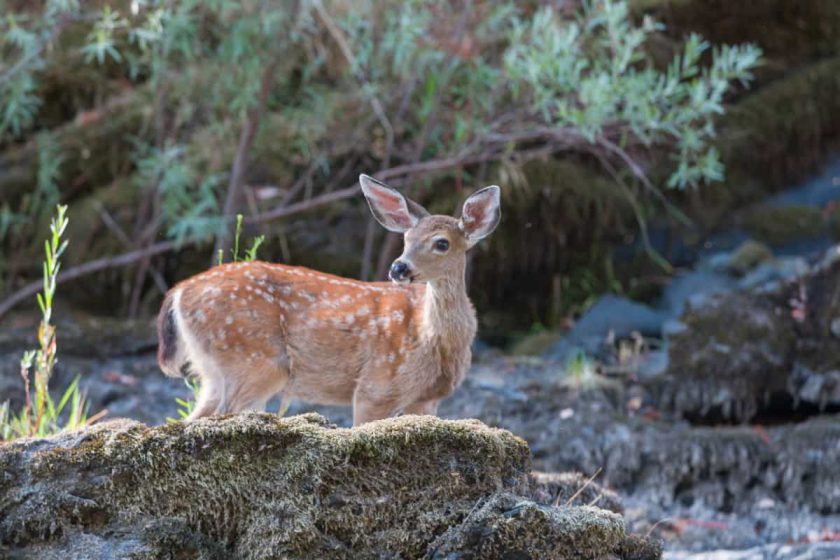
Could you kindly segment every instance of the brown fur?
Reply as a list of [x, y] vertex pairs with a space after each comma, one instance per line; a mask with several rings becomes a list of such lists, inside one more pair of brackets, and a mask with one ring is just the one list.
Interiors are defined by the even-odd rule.
[[[405, 251], [401, 258], [410, 262], [419, 282], [405, 285], [350, 280], [304, 268], [261, 262], [224, 264], [180, 283], [169, 291], [159, 319], [159, 330], [166, 321], [166, 314], [173, 310], [178, 334], [176, 351], [170, 349], [165, 360], [161, 337], [160, 368], [174, 376], [188, 361], [193, 373], [201, 377], [202, 390], [192, 418], [251, 409], [263, 410], [267, 401], [277, 393], [315, 403], [354, 405], [354, 425], [400, 413], [435, 414], [438, 401], [452, 393], [465, 376], [471, 361], [470, 347], [476, 332], [476, 315], [465, 288], [465, 253], [470, 244], [455, 218], [443, 216], [425, 217], [405, 233]], [[430, 245], [442, 236], [451, 242], [447, 254], [435, 254]]]

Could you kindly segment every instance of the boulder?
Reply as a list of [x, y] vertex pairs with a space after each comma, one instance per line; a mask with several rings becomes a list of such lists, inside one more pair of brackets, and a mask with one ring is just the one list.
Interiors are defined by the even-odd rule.
[[107, 422], [82, 431], [44, 439], [26, 439], [0, 446], [0, 556], [7, 558], [445, 558], [617, 558], [659, 558], [657, 544], [628, 538], [621, 515], [594, 507], [542, 504], [520, 494], [529, 492], [529, 450], [524, 441], [503, 430], [489, 428], [477, 421], [447, 421], [432, 417], [404, 416], [350, 429], [332, 427], [318, 414], [284, 418], [260, 412], [152, 427], [126, 420]]
[[670, 334], [668, 348], [668, 372], [654, 381], [662, 408], [690, 419], [708, 421], [750, 421], [762, 412], [775, 415], [826, 409], [837, 410], [840, 405], [840, 390], [837, 386], [840, 375], [840, 263], [838, 249], [832, 249], [820, 263], [811, 267], [805, 275], [753, 289], [714, 297], [698, 306], [690, 306], [680, 319], [684, 327]]
[[611, 294], [607, 294], [600, 297], [582, 316], [567, 335], [550, 347], [545, 356], [554, 360], [565, 360], [580, 350], [590, 354], [596, 354], [603, 345], [605, 338], [610, 334], [620, 338], [629, 336], [635, 332], [645, 335], [659, 336], [667, 315], [644, 304], [633, 301], [625, 297]]
[[504, 493], [494, 495], [478, 508], [470, 512], [462, 523], [449, 529], [435, 540], [430, 547], [429, 557], [434, 560], [504, 558], [537, 558], [541, 559], [598, 558], [597, 550], [618, 550], [625, 539], [623, 518], [617, 514], [591, 507], [547, 507]]

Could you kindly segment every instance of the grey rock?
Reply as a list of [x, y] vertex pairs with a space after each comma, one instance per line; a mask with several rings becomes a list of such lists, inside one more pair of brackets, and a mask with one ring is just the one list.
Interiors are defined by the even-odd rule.
[[697, 270], [675, 276], [665, 290], [662, 299], [661, 307], [666, 310], [667, 316], [672, 317], [677, 317], [683, 312], [687, 303], [691, 303], [696, 306], [711, 295], [733, 291], [737, 286], [736, 282], [727, 274], [701, 270]]
[[749, 289], [758, 288], [765, 284], [774, 283], [773, 288], [780, 283], [799, 278], [805, 275], [810, 271], [807, 263], [802, 257], [787, 257], [765, 262], [760, 265], [741, 279], [738, 284], [739, 288], [744, 289]]
[[575, 324], [569, 333], [549, 349], [546, 355], [553, 359], [565, 360], [574, 349], [581, 348], [593, 354], [611, 331], [616, 337], [626, 337], [635, 332], [645, 335], [659, 336], [666, 316], [663, 312], [621, 296], [609, 294], [600, 297], [596, 302]]

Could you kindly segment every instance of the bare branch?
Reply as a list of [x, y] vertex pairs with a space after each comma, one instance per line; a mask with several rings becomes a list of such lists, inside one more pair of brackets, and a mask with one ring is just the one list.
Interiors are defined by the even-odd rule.
[[[94, 260], [68, 269], [58, 275], [57, 279], [59, 283], [75, 279], [92, 273], [111, 268], [126, 266], [148, 257], [164, 253], [174, 249], [178, 246], [175, 241], [163, 241], [139, 250], [129, 252], [113, 257], [108, 257]], [[35, 295], [43, 286], [43, 282], [40, 280], [29, 283], [0, 302], [0, 318], [10, 310], [25, 299]]]

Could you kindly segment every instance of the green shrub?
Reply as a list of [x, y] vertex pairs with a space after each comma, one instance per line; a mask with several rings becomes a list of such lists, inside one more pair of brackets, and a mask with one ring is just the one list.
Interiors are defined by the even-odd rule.
[[19, 413], [13, 413], [8, 402], [0, 406], [0, 437], [3, 441], [30, 436], [43, 437], [66, 430], [74, 430], [93, 422], [103, 415], [105, 411], [88, 418], [84, 394], [80, 391], [77, 376], [56, 403], [50, 395], [49, 384], [57, 359], [58, 352], [55, 326], [51, 323], [53, 310], [53, 302], [56, 290], [56, 278], [60, 269], [60, 258], [67, 246], [67, 241], [61, 241], [61, 237], [67, 227], [66, 206], [57, 206], [57, 213], [51, 223], [51, 236], [45, 243], [45, 259], [43, 263], [43, 292], [36, 295], [42, 316], [38, 329], [39, 348], [25, 352], [20, 364], [20, 370], [25, 392], [25, 405]]

